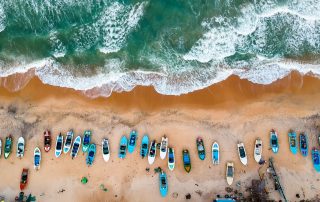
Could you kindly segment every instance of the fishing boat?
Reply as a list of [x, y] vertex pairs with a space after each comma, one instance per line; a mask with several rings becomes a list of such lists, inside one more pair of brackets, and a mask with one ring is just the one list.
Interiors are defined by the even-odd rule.
[[21, 191], [25, 189], [26, 186], [28, 181], [28, 169], [24, 168], [23, 168], [20, 181], [20, 189]]
[[289, 140], [289, 144], [290, 150], [293, 154], [297, 154], [298, 149], [297, 148], [297, 140], [296, 133], [292, 130], [291, 129], [288, 133]]
[[81, 143], [81, 137], [79, 136], [77, 136], [74, 141], [72, 147], [71, 152], [70, 154], [72, 159], [76, 157], [78, 153]]
[[257, 163], [259, 163], [261, 161], [262, 157], [262, 141], [259, 137], [258, 140], [257, 138], [255, 142], [254, 153], [254, 158]]
[[37, 146], [34, 150], [34, 168], [35, 170], [39, 170], [40, 169], [41, 157], [41, 152], [39, 148]]
[[128, 141], [126, 136], [124, 135], [123, 135], [120, 141], [119, 153], [118, 155], [120, 159], [124, 159], [126, 157], [126, 153]]
[[270, 145], [273, 152], [274, 153], [278, 153], [279, 148], [278, 137], [277, 133], [273, 128], [270, 133]]
[[212, 160], [214, 165], [218, 165], [220, 160], [219, 157], [219, 144], [216, 142], [214, 142], [212, 146]]
[[234, 176], [234, 166], [233, 162], [227, 162], [226, 175], [227, 184], [230, 186], [233, 182]]
[[96, 145], [94, 144], [90, 144], [89, 148], [88, 149], [86, 160], [86, 164], [89, 166], [91, 166], [93, 164], [96, 152]]
[[150, 165], [154, 163], [156, 154], [157, 144], [155, 140], [153, 140], [150, 145], [148, 156], [148, 162]]
[[2, 154], [2, 140], [0, 138], [0, 158]]
[[319, 150], [318, 150], [314, 147], [312, 150], [312, 158], [314, 169], [318, 172], [320, 172], [320, 154]]
[[137, 133], [135, 130], [132, 130], [130, 133], [129, 139], [128, 150], [129, 153], [133, 153], [136, 145]]
[[50, 150], [51, 146], [51, 134], [49, 130], [46, 130], [44, 133], [44, 148], [45, 152], [48, 152]]
[[66, 137], [63, 148], [63, 151], [65, 154], [68, 153], [72, 145], [72, 142], [74, 134], [73, 130], [69, 130], [71, 131], [68, 131]]
[[203, 141], [204, 140], [200, 137], [198, 137], [196, 141], [197, 147], [198, 155], [200, 159], [200, 160], [204, 160], [205, 158], [205, 149]]
[[166, 157], [167, 150], [168, 144], [168, 138], [164, 135], [162, 138], [160, 146], [160, 157], [161, 159], [165, 159]]
[[240, 160], [243, 165], [247, 165], [248, 161], [247, 162], [247, 157], [244, 145], [244, 143], [238, 143], [237, 146], [238, 148], [238, 152]]
[[102, 153], [104, 161], [106, 162], [108, 161], [110, 157], [110, 153], [109, 142], [107, 138], [104, 138], [102, 141]]
[[82, 143], [82, 150], [84, 153], [87, 152], [88, 149], [90, 144], [92, 132], [90, 130], [86, 130], [84, 133], [84, 135]]
[[4, 157], [6, 160], [9, 156], [11, 152], [12, 146], [12, 136], [10, 135], [6, 137], [5, 142], [4, 153]]
[[62, 151], [63, 141], [63, 136], [61, 133], [57, 136], [56, 141], [55, 154], [55, 158], [56, 156], [57, 158], [61, 155]]
[[23, 137], [19, 137], [18, 139], [17, 146], [17, 150], [16, 155], [18, 158], [22, 158], [24, 156], [25, 146], [25, 141]]
[[159, 175], [159, 187], [160, 193], [162, 197], [166, 197], [168, 192], [168, 185], [167, 176], [165, 172], [164, 171], [160, 171], [162, 172]]
[[141, 142], [140, 152], [140, 156], [143, 158], [147, 156], [148, 152], [148, 150], [149, 140], [148, 135], [144, 135]]
[[174, 149], [169, 147], [168, 150], [168, 167], [170, 171], [173, 171], [175, 166], [175, 162]]
[[300, 149], [302, 156], [306, 157], [308, 154], [308, 142], [307, 135], [303, 133], [300, 133]]
[[185, 171], [189, 173], [191, 170], [191, 161], [190, 157], [189, 152], [186, 148], [184, 151], [183, 149], [183, 159], [184, 167]]

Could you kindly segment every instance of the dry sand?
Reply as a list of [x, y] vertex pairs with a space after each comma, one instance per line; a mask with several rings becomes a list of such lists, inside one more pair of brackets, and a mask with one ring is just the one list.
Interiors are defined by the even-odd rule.
[[[320, 191], [320, 173], [316, 173], [313, 168], [310, 155], [304, 159], [299, 153], [295, 156], [289, 152], [287, 133], [290, 128], [308, 133], [311, 147], [317, 145], [316, 136], [319, 132], [320, 116], [320, 80], [309, 76], [302, 76], [297, 73], [293, 73], [285, 78], [267, 86], [253, 84], [233, 76], [224, 81], [202, 90], [181, 96], [167, 96], [156, 94], [151, 87], [139, 87], [128, 93], [115, 93], [109, 98], [100, 98], [92, 100], [73, 90], [54, 87], [42, 84], [37, 78], [33, 78], [23, 90], [12, 93], [1, 87], [0, 92], [0, 136], [2, 140], [9, 134], [13, 134], [15, 142], [12, 155], [6, 160], [0, 157], [0, 195], [5, 195], [9, 202], [19, 193], [19, 181], [23, 166], [30, 169], [29, 182], [25, 192], [34, 194], [39, 201], [184, 201], [187, 193], [191, 194], [191, 201], [211, 201], [218, 194], [226, 195], [225, 163], [232, 160], [235, 164], [235, 179], [232, 187], [247, 195], [246, 188], [251, 185], [251, 179], [258, 179], [259, 166], [253, 159], [254, 140], [259, 136], [263, 141], [263, 158], [273, 157], [287, 196], [290, 201], [297, 201], [296, 194], [300, 194], [301, 199], [314, 199]], [[53, 149], [48, 153], [43, 152], [43, 130], [51, 129], [54, 139], [59, 132], [66, 133], [69, 128], [74, 128], [76, 135], [82, 134], [85, 129], [93, 129], [93, 141], [99, 146], [93, 167], [86, 167], [85, 156], [81, 153], [72, 161], [69, 155], [62, 155], [59, 159], [55, 158]], [[147, 159], [141, 159], [138, 150], [142, 136], [146, 132], [150, 138], [159, 141], [164, 133], [169, 137], [169, 145], [175, 148], [176, 156], [176, 169], [171, 173], [167, 168], [167, 162], [158, 157], [152, 166], [148, 165]], [[124, 134], [128, 134], [133, 128], [139, 132], [138, 146], [133, 154], [127, 154], [126, 159], [122, 160], [117, 157], [120, 137]], [[165, 199], [161, 198], [158, 189], [158, 175], [152, 171], [159, 165], [167, 171], [169, 183], [169, 194]], [[274, 127], [279, 133], [280, 150], [277, 155], [272, 154], [269, 147], [269, 130]], [[221, 163], [217, 166], [212, 165], [210, 152], [213, 141], [219, 141], [221, 152]], [[21, 134], [27, 140], [25, 157], [20, 160], [15, 157], [16, 141]], [[107, 163], [103, 161], [101, 153], [101, 139], [108, 136], [111, 146], [111, 159]], [[202, 161], [197, 157], [195, 140], [198, 135], [203, 137], [207, 153], [206, 159]], [[238, 157], [236, 145], [238, 141], [244, 141], [248, 156], [248, 166], [243, 166]], [[190, 150], [192, 169], [189, 174], [184, 171], [182, 164], [182, 151], [185, 147]], [[37, 171], [33, 170], [33, 148], [40, 146], [42, 150], [41, 170]], [[274, 191], [272, 181], [266, 180], [271, 199], [280, 199], [278, 192]], [[14, 79], [0, 79], [1, 84], [9, 87]], [[80, 184], [80, 180], [85, 175], [90, 181], [85, 185]], [[98, 188], [103, 183], [108, 190], [104, 192]], [[177, 198], [171, 197], [174, 192], [179, 193]], [[240, 182], [241, 186], [237, 187], [236, 182]], [[266, 165], [260, 171], [265, 172]], [[150, 173], [145, 169], [150, 167]]]

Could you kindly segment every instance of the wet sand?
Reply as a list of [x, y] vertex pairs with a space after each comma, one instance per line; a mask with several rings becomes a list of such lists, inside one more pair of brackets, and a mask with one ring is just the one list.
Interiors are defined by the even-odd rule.
[[[320, 174], [315, 172], [312, 167], [311, 156], [304, 158], [299, 153], [295, 156], [290, 153], [287, 135], [288, 130], [292, 128], [299, 132], [304, 131], [309, 135], [310, 147], [317, 146], [316, 136], [319, 132], [320, 116], [320, 80], [311, 76], [303, 76], [294, 72], [288, 76], [269, 85], [259, 85], [231, 76], [226, 80], [202, 90], [179, 96], [170, 96], [157, 94], [152, 87], [137, 87], [132, 92], [115, 93], [109, 98], [90, 99], [81, 92], [70, 89], [60, 88], [42, 84], [37, 78], [33, 78], [21, 91], [11, 92], [2, 86], [0, 90], [0, 136], [2, 140], [9, 134], [13, 134], [15, 141], [22, 135], [27, 139], [25, 157], [21, 160], [17, 159], [14, 152], [7, 161], [0, 157], [0, 193], [11, 201], [19, 191], [19, 181], [22, 168], [26, 167], [30, 169], [29, 183], [25, 192], [34, 194], [39, 201], [152, 201], [184, 201], [187, 193], [191, 193], [191, 201], [211, 201], [218, 194], [226, 195], [225, 163], [232, 160], [235, 164], [235, 180], [231, 187], [246, 195], [246, 187], [250, 186], [252, 179], [258, 179], [259, 165], [253, 160], [253, 150], [255, 138], [260, 137], [263, 141], [263, 159], [273, 157], [287, 196], [290, 201], [298, 200], [295, 195], [300, 193], [300, 199], [314, 199], [319, 192], [320, 182]], [[89, 168], [85, 164], [85, 156], [81, 154], [73, 161], [68, 154], [56, 159], [53, 150], [46, 154], [42, 149], [43, 158], [40, 171], [33, 171], [33, 148], [39, 145], [43, 150], [43, 139], [42, 134], [45, 129], [51, 129], [54, 139], [59, 132], [66, 133], [69, 128], [74, 128], [76, 135], [82, 134], [85, 129], [93, 129], [93, 141], [98, 145], [98, 152], [93, 166]], [[176, 156], [176, 169], [171, 173], [167, 168], [167, 162], [158, 157], [152, 166], [148, 165], [147, 159], [141, 159], [138, 150], [142, 136], [146, 132], [150, 138], [159, 141], [164, 133], [169, 137], [169, 145], [175, 148]], [[133, 128], [139, 132], [138, 146], [133, 154], [128, 154], [126, 160], [120, 160], [117, 156], [119, 140], [123, 134], [128, 134]], [[161, 199], [158, 189], [158, 175], [152, 171], [160, 165], [168, 174], [169, 192], [167, 198]], [[280, 149], [278, 154], [274, 155], [269, 148], [269, 130], [274, 127], [279, 133]], [[111, 146], [111, 159], [107, 163], [103, 161], [101, 153], [101, 141], [103, 137], [109, 137]], [[210, 152], [213, 141], [218, 141], [221, 149], [221, 164], [213, 167]], [[203, 137], [208, 155], [203, 162], [197, 157], [195, 140], [197, 136]], [[244, 141], [249, 161], [248, 166], [241, 165], [235, 144], [239, 141]], [[185, 147], [191, 152], [192, 171], [188, 174], [183, 170], [181, 153]], [[20, 74], [7, 79], [0, 79], [1, 84], [12, 89], [14, 80], [24, 78]], [[267, 186], [271, 199], [280, 199], [279, 194], [275, 191], [271, 180], [267, 180]], [[84, 176], [88, 177], [89, 183], [83, 186], [79, 180]], [[98, 188], [103, 183], [108, 190], [104, 192]], [[179, 193], [177, 198], [172, 197], [172, 193]], [[260, 171], [264, 172], [267, 168], [263, 167]], [[145, 168], [151, 168], [148, 173]], [[235, 185], [240, 182], [240, 187]], [[13, 149], [15, 153], [16, 144]]]

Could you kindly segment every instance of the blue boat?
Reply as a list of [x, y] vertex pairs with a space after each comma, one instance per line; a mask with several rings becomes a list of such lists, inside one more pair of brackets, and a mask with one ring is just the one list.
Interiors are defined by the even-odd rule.
[[124, 135], [123, 135], [120, 141], [119, 154], [118, 153], [119, 158], [124, 159], [126, 157], [126, 153], [128, 141], [126, 136]]
[[93, 164], [96, 152], [96, 145], [94, 144], [90, 144], [89, 146], [87, 155], [86, 159], [86, 163], [89, 167], [90, 166]]
[[187, 170], [185, 171], [189, 173], [191, 170], [191, 162], [189, 152], [188, 150], [183, 150], [183, 157], [184, 169]]
[[306, 157], [308, 154], [308, 140], [306, 134], [302, 133], [300, 133], [300, 149], [302, 156]]
[[135, 130], [132, 130], [130, 134], [128, 147], [128, 151], [129, 153], [133, 153], [134, 150], [136, 145], [137, 133]]
[[320, 172], [320, 155], [319, 150], [318, 150], [315, 148], [313, 148], [312, 151], [312, 158], [314, 169], [318, 172]]
[[297, 154], [298, 149], [297, 146], [297, 142], [296, 133], [294, 131], [290, 130], [288, 134], [289, 140], [290, 151], [294, 154]]
[[270, 145], [273, 152], [274, 153], [278, 153], [279, 148], [278, 137], [276, 132], [273, 128], [270, 133]]
[[141, 142], [140, 154], [142, 158], [146, 157], [148, 153], [148, 148], [149, 140], [148, 135], [144, 135]]
[[160, 193], [162, 197], [166, 197], [168, 192], [168, 183], [166, 174], [163, 170], [159, 175], [159, 187]]
[[90, 130], [86, 130], [84, 133], [84, 135], [82, 143], [82, 150], [83, 152], [87, 152], [90, 145], [91, 138], [92, 132]]

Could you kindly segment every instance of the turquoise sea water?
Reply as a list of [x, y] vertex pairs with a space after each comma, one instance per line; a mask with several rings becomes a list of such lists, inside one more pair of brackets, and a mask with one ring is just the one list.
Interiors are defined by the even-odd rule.
[[0, 3], [0, 76], [4, 77], [17, 72], [25, 72], [31, 68], [35, 68], [36, 75], [45, 83], [82, 90], [86, 90], [99, 87], [98, 95], [108, 96], [113, 91], [129, 91], [137, 85], [153, 85], [159, 93], [178, 95], [206, 87], [225, 78], [232, 73], [257, 83], [267, 84], [286, 75], [292, 70], [297, 70], [303, 73], [312, 72], [317, 76], [320, 72], [319, 62], [320, 50], [320, 0], [179, 0], [127, 0], [121, 1], [105, 0], [2, 0]]

